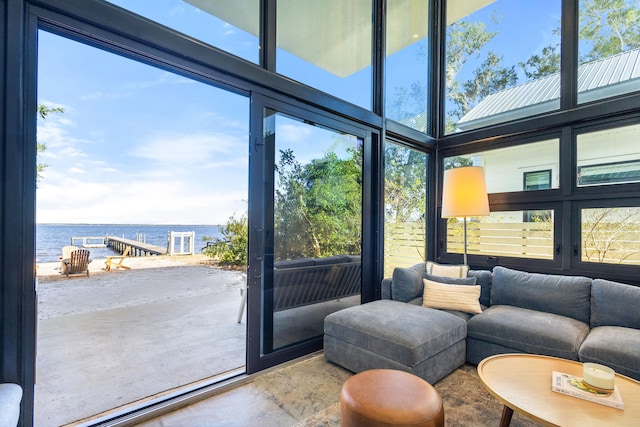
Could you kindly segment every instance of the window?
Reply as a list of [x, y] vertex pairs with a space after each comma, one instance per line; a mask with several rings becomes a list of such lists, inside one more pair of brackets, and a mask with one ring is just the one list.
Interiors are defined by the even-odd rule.
[[196, 0], [165, 0], [149, 2], [134, 0], [108, 0], [109, 2], [131, 11], [152, 20], [254, 63], [259, 63], [259, 46], [260, 0], [244, 0], [240, 3], [235, 2]]
[[[468, 218], [467, 223], [467, 251], [469, 255], [481, 255], [497, 257], [507, 257], [545, 259], [552, 260], [554, 256], [553, 248], [554, 234], [554, 210], [523, 211], [495, 211], [486, 217]], [[463, 221], [455, 218], [447, 220], [447, 252], [463, 254], [464, 244]], [[522, 221], [526, 217], [537, 219], [532, 221]]]
[[640, 207], [600, 207], [598, 208], [587, 208], [581, 209], [581, 239], [582, 249], [581, 258], [582, 262], [614, 264], [640, 265]]
[[387, 0], [385, 83], [385, 112], [387, 117], [422, 132], [427, 132], [428, 126], [428, 37], [428, 2], [423, 0]]
[[579, 134], [577, 136], [577, 167], [576, 181], [578, 187], [632, 183], [640, 182], [640, 147], [638, 143], [640, 136], [640, 125], [633, 125], [616, 128]]
[[484, 1], [448, 0], [446, 4], [447, 23], [446, 44], [446, 54], [445, 133], [449, 134], [478, 128], [530, 116], [559, 108], [560, 84], [560, 30], [561, 0], [543, 0], [532, 2], [513, 0]]
[[[542, 189], [542, 186], [547, 185], [546, 189], [559, 188], [559, 139], [547, 140], [457, 156], [448, 157], [444, 159], [444, 166], [446, 170], [455, 167], [475, 165], [484, 167], [488, 193], [513, 192], [523, 191], [522, 185], [523, 175], [525, 182], [525, 190]], [[539, 185], [541, 188], [532, 188]]]
[[578, 50], [579, 57], [578, 80], [578, 102], [582, 103], [640, 90], [640, 69], [638, 65], [640, 57], [640, 5], [636, 0], [603, 1], [597, 0], [579, 0], [579, 31]]
[[303, 2], [299, 1], [278, 2], [277, 13], [277, 72], [305, 84], [336, 96], [364, 108], [370, 109], [372, 105], [372, 0], [308, 0]]
[[528, 191], [546, 189], [551, 189], [551, 178], [552, 172], [549, 168], [548, 170], [529, 172], [525, 172], [523, 176], [524, 184], [524, 190]]
[[428, 154], [388, 141], [385, 144], [384, 156], [385, 168], [384, 195], [385, 216], [384, 235], [384, 277], [391, 277], [394, 268], [414, 265], [417, 261], [426, 259], [427, 221], [426, 209], [427, 203], [427, 170]]

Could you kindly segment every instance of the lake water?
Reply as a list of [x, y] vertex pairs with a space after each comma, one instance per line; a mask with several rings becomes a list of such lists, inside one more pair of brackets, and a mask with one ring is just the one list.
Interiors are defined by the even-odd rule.
[[[36, 224], [36, 262], [49, 262], [58, 261], [63, 246], [71, 245], [71, 237], [91, 236], [96, 237], [113, 236], [142, 241], [163, 247], [167, 246], [168, 231], [183, 232], [195, 231], [195, 249], [198, 254], [201, 248], [206, 247], [205, 237], [213, 238], [220, 237], [219, 226], [215, 225], [140, 225], [118, 224]], [[110, 248], [90, 248], [92, 258], [101, 258], [115, 253]]]

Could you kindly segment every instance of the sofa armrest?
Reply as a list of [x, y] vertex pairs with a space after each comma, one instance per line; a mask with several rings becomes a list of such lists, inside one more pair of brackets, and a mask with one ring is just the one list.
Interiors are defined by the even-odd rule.
[[19, 385], [10, 383], [0, 384], [0, 426], [16, 426], [18, 423], [20, 415], [20, 407], [22, 396], [22, 389]]
[[386, 299], [391, 300], [392, 298], [392, 292], [391, 288], [392, 280], [391, 278], [385, 278], [381, 283], [381, 299]]

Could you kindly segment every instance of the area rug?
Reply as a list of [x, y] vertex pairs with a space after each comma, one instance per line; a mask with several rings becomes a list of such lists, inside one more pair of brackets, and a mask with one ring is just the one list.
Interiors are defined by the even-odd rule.
[[[445, 410], [445, 427], [494, 427], [499, 425], [503, 406], [483, 388], [480, 382], [475, 367], [465, 365], [438, 382], [435, 387], [442, 397]], [[336, 403], [297, 424], [296, 427], [340, 427], [340, 404]], [[539, 424], [514, 412], [510, 427], [539, 427]]]

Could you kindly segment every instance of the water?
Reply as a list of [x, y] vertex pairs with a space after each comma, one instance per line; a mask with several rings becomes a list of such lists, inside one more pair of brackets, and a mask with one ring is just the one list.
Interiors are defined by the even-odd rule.
[[[167, 236], [169, 231], [184, 232], [195, 231], [195, 250], [197, 254], [207, 244], [203, 241], [204, 237], [214, 238], [220, 236], [218, 225], [139, 225], [117, 224], [36, 224], [36, 258], [38, 263], [58, 261], [61, 254], [62, 247], [71, 245], [71, 237], [90, 236], [96, 237], [113, 236], [135, 240], [138, 235], [141, 241], [163, 247], [167, 247]], [[114, 255], [114, 251], [108, 248], [89, 248], [92, 258], [100, 258], [110, 255]], [[82, 244], [76, 241], [76, 245]]]

